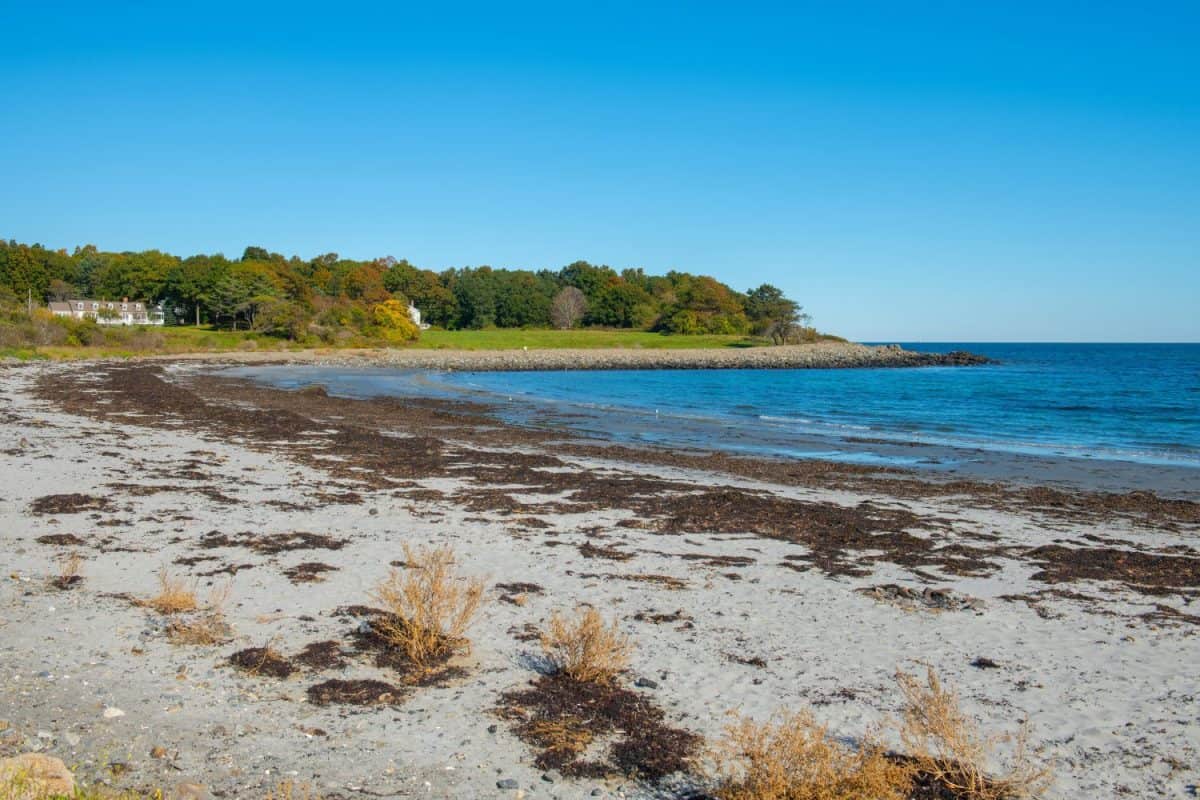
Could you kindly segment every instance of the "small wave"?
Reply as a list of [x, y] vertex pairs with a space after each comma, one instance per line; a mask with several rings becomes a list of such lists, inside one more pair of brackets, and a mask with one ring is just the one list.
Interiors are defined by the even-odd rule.
[[872, 426], [847, 423], [838, 423], [825, 420], [817, 420], [801, 417], [793, 417], [759, 414], [756, 419], [766, 422], [777, 422], [817, 426], [835, 429], [862, 431], [872, 431]]

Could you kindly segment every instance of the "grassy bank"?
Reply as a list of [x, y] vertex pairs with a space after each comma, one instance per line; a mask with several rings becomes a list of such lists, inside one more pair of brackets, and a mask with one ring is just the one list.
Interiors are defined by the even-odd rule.
[[[586, 329], [564, 331], [543, 329], [492, 329], [488, 330], [425, 330], [418, 341], [401, 347], [415, 349], [461, 350], [552, 349], [591, 349], [595, 348], [648, 349], [743, 348], [768, 345], [769, 341], [755, 337], [735, 335], [678, 335], [632, 330]], [[281, 351], [309, 349], [313, 346], [250, 331], [219, 330], [208, 327], [165, 327], [152, 329], [130, 336], [128, 343], [88, 345], [62, 344], [25, 344], [0, 346], [0, 358], [69, 360], [99, 358], [125, 358], [149, 355], [245, 351]], [[316, 349], [371, 348], [385, 345], [369, 340], [352, 338], [337, 346], [317, 345]]]
[[607, 329], [554, 330], [548, 329], [492, 329], [488, 330], [425, 330], [413, 347], [429, 349], [494, 350], [527, 348], [532, 349], [644, 348], [649, 349], [684, 349], [758, 346], [770, 343], [766, 339], [737, 335], [677, 335], [635, 330]]

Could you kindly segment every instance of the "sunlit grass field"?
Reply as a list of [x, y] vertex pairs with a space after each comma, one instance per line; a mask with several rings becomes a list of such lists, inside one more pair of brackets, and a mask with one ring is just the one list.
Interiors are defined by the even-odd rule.
[[528, 329], [494, 329], [490, 330], [425, 330], [414, 347], [429, 349], [495, 350], [528, 348], [532, 349], [595, 348], [692, 349], [699, 348], [746, 347], [767, 344], [767, 340], [738, 335], [675, 335], [633, 330], [585, 329], [572, 330]]
[[[471, 350], [595, 348], [657, 349], [741, 348], [770, 344], [766, 339], [737, 335], [676, 335], [634, 330], [600, 329], [557, 330], [545, 329], [491, 329], [487, 330], [428, 330], [422, 332], [419, 341], [401, 347], [420, 349], [448, 349]], [[320, 350], [379, 347], [371, 341], [350, 340], [339, 346], [303, 344], [248, 331], [234, 331], [201, 327], [180, 326], [151, 329], [156, 336], [153, 345], [135, 349], [107, 346], [42, 345], [0, 348], [0, 358], [69, 360], [73, 359], [114, 358], [206, 352]]]

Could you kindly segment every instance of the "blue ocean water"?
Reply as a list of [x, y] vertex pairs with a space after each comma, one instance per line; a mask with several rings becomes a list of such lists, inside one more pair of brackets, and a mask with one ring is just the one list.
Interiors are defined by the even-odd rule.
[[793, 370], [750, 370], [446, 373], [432, 377], [442, 387], [481, 393], [498, 404], [503, 417], [522, 424], [558, 423], [610, 438], [865, 462], [918, 463], [920, 454], [888, 452], [885, 443], [937, 445], [968, 450], [1200, 467], [1200, 344], [1033, 344], [909, 343], [906, 348], [941, 352], [962, 348], [998, 359], [999, 364], [968, 368]]

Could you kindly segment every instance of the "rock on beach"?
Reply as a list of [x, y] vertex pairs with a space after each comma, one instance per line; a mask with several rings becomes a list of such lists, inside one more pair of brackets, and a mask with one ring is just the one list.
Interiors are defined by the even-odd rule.
[[75, 789], [74, 777], [61, 759], [36, 753], [27, 753], [15, 757], [0, 759], [0, 786], [10, 787], [14, 793], [5, 795], [6, 800], [36, 800], [43, 797], [64, 796], [72, 796]]

